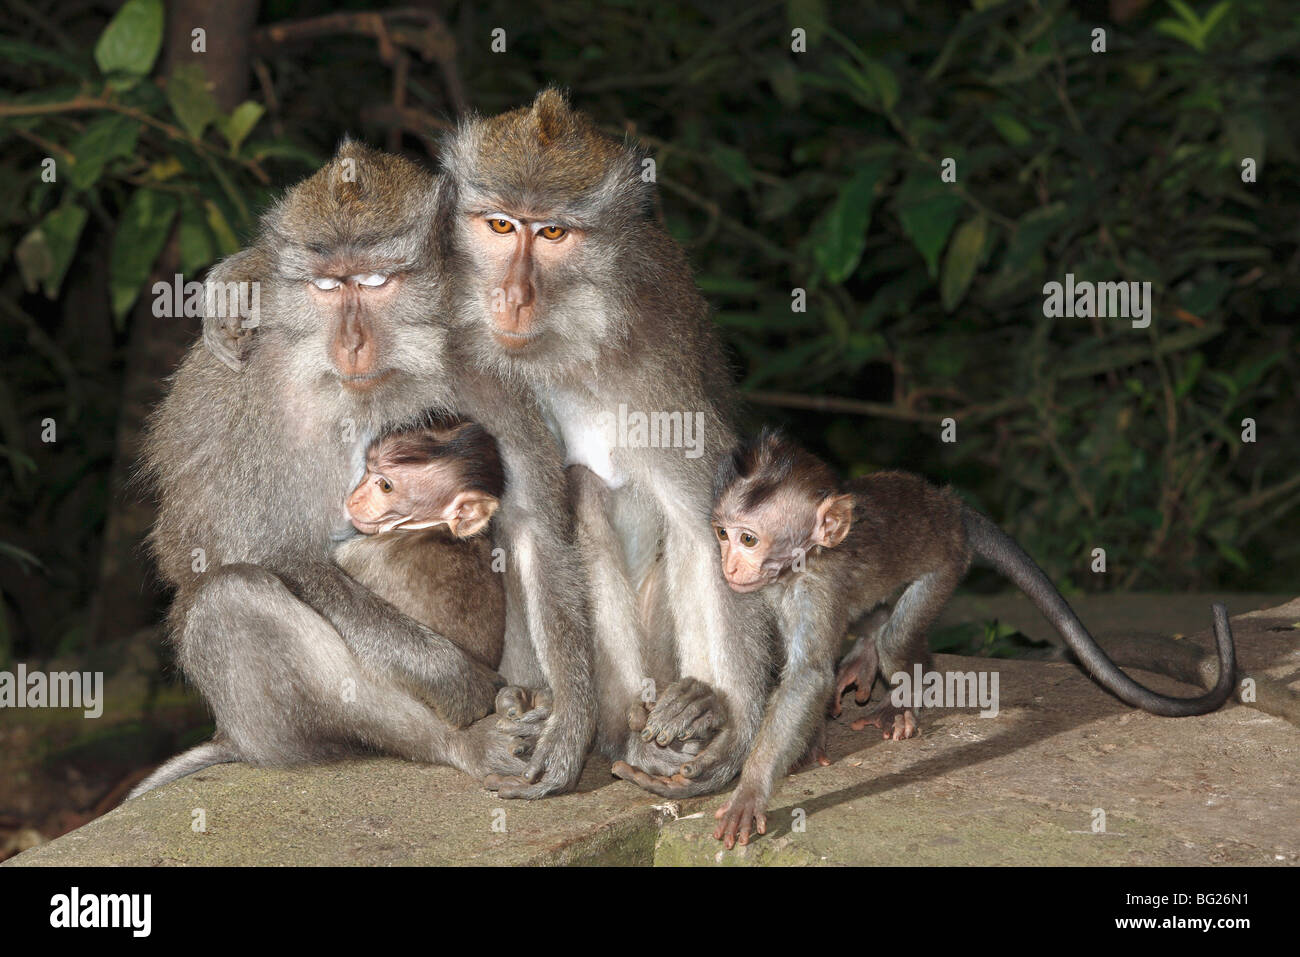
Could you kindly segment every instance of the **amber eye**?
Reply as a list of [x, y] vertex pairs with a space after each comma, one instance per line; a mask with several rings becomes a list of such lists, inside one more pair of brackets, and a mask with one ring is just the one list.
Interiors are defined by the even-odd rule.
[[756, 545], [758, 541], [757, 537], [751, 533], [747, 532], [743, 532], [740, 537], [741, 543], [746, 547], [752, 547]]
[[493, 231], [499, 234], [507, 234], [514, 231], [514, 224], [509, 220], [502, 218], [493, 218], [488, 220], [488, 224]]
[[719, 526], [715, 528], [718, 539], [725, 542], [728, 538], [725, 528]]
[[566, 228], [554, 225], [548, 225], [539, 229], [538, 233], [544, 238], [552, 241], [561, 239], [568, 231]]
[[393, 489], [392, 483], [385, 478], [380, 477], [378, 481], [379, 486], [384, 493], [391, 493]]

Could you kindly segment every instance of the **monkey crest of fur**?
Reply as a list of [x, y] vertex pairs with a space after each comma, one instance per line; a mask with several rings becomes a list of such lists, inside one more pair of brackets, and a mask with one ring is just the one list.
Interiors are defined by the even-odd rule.
[[714, 485], [715, 515], [752, 514], [784, 489], [792, 475], [798, 471], [803, 482], [811, 491], [810, 500], [818, 502], [840, 493], [842, 483], [830, 467], [778, 430], [764, 427], [758, 436], [739, 445], [731, 454], [720, 461]]
[[561, 91], [550, 87], [539, 93], [532, 105], [489, 118], [474, 117], [463, 123], [445, 144], [444, 155], [447, 167], [465, 192], [460, 204], [487, 213], [498, 207], [552, 213], [563, 218], [566, 224], [589, 230], [611, 226], [611, 214], [621, 219], [640, 219], [648, 214], [654, 203], [653, 184], [641, 181], [642, 150], [630, 144], [621, 143], [599, 131], [589, 116], [572, 109]]
[[[437, 211], [433, 174], [403, 157], [379, 151], [346, 138], [333, 158], [317, 172], [290, 189], [263, 218], [264, 232], [269, 235], [268, 251], [276, 256], [280, 273], [290, 279], [309, 279], [316, 275], [322, 257], [334, 257], [343, 262], [364, 254], [369, 262], [385, 265], [394, 272], [413, 269], [427, 258]], [[393, 182], [409, 183], [409, 189], [393, 190]]]

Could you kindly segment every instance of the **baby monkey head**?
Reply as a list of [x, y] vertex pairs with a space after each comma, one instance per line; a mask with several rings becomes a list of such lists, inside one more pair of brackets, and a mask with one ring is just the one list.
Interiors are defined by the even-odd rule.
[[743, 444], [722, 460], [715, 481], [712, 525], [720, 547], [723, 573], [730, 587], [737, 592], [751, 592], [776, 582], [790, 567], [801, 568], [802, 559], [815, 549], [836, 547], [847, 535], [852, 524], [853, 496], [842, 493], [840, 480], [829, 466], [780, 433], [766, 429], [756, 438]]
[[459, 419], [441, 419], [428, 426], [393, 432], [377, 439], [368, 449], [365, 475], [347, 499], [346, 508], [354, 527], [363, 534], [422, 529], [444, 524], [457, 538], [468, 538], [485, 529], [499, 505], [504, 489], [504, 473], [495, 440], [479, 424]]

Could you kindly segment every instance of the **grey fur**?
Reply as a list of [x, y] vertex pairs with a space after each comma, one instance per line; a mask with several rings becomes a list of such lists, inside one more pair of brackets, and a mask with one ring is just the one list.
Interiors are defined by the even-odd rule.
[[[144, 469], [159, 497], [159, 518], [150, 540], [164, 579], [177, 589], [170, 622], [180, 665], [208, 702], [229, 753], [248, 763], [283, 766], [370, 750], [453, 765], [479, 777], [492, 772], [536, 779], [528, 796], [572, 786], [591, 737], [592, 709], [581, 568], [572, 552], [559, 456], [528, 398], [477, 375], [455, 352], [440, 318], [451, 289], [437, 242], [448, 230], [437, 180], [406, 161], [346, 141], [331, 164], [295, 188], [267, 215], [254, 254], [236, 256], [214, 269], [215, 281], [259, 280], [262, 318], [252, 343], [241, 343], [233, 364], [196, 343], [180, 366], [147, 435]], [[491, 709], [501, 679], [445, 638], [401, 612], [347, 575], [333, 560], [334, 545], [348, 530], [343, 501], [359, 477], [366, 446], [385, 429], [416, 422], [429, 410], [452, 411], [474, 418], [497, 437], [509, 484], [495, 523], [495, 543], [506, 551], [507, 629], [503, 669], [513, 681], [546, 681], [556, 689], [556, 715], [530, 767], [509, 753], [509, 740], [494, 732], [495, 720], [465, 727]], [[308, 296], [307, 281], [330, 256], [356, 270], [392, 272], [399, 293], [374, 326], [391, 378], [360, 394], [341, 388], [328, 354], [332, 316]], [[193, 549], [204, 549], [206, 569], [195, 571]], [[519, 573], [523, 551], [534, 569], [531, 579]], [[342, 174], [348, 159], [358, 179], [349, 186]]]
[[[659, 790], [681, 796], [717, 790], [735, 775], [758, 730], [769, 677], [769, 620], [761, 601], [729, 592], [718, 570], [708, 520], [714, 466], [733, 443], [734, 387], [705, 304], [695, 287], [683, 253], [650, 216], [655, 188], [641, 178], [640, 151], [600, 135], [552, 91], [544, 91], [532, 107], [492, 119], [470, 118], [449, 140], [442, 154], [449, 185], [457, 191], [454, 231], [457, 275], [476, 277], [453, 308], [460, 339], [479, 366], [532, 394], [575, 467], [588, 465], [582, 432], [620, 408], [703, 416], [701, 455], [688, 458], [681, 448], [615, 448], [608, 450], [614, 481], [578, 477], [574, 484], [578, 541], [591, 570], [591, 609], [599, 708], [597, 745], [604, 754], [659, 777], [681, 773], [692, 780]], [[493, 342], [489, 292], [503, 281], [475, 236], [479, 219], [492, 210], [582, 229], [580, 256], [536, 272], [538, 336], [524, 355], [509, 354]], [[698, 756], [660, 745], [706, 725], [723, 727]], [[659, 697], [641, 732], [627, 723], [650, 680]], [[557, 118], [543, 136], [546, 112]]]

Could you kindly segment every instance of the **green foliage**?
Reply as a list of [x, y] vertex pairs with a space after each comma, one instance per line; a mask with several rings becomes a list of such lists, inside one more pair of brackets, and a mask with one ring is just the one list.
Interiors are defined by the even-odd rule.
[[[684, 243], [748, 390], [863, 401], [805, 412], [769, 395], [747, 424], [780, 420], [850, 474], [899, 465], [946, 480], [1008, 527], [1066, 589], [1189, 588], [1293, 589], [1300, 563], [1300, 482], [1293, 423], [1300, 420], [1300, 353], [1290, 319], [1300, 302], [1300, 108], [1292, 92], [1300, 54], [1300, 14], [1269, 0], [1154, 0], [1125, 24], [1108, 21], [1105, 4], [1034, 0], [713, 3], [543, 0], [524, 18], [514, 0], [463, 0], [440, 6], [457, 44], [457, 69], [472, 107], [489, 113], [521, 105], [547, 82], [562, 85], [614, 135], [639, 135], [654, 153], [667, 228]], [[130, 0], [111, 16], [58, 0], [41, 23], [17, 4], [0, 47], [0, 159], [10, 187], [0, 195], [0, 257], [13, 262], [0, 285], [0, 472], [0, 542], [39, 558], [41, 570], [0, 547], [0, 647], [23, 644], [17, 593], [44, 575], [62, 608], [84, 608], [94, 581], [126, 340], [170, 235], [185, 279], [241, 245], [271, 190], [300, 178], [347, 132], [383, 145], [391, 131], [375, 108], [392, 100], [393, 74], [372, 40], [348, 35], [262, 52], [268, 86], [230, 111], [218, 110], [200, 67], [159, 75], [165, 6], [158, 0]], [[1152, 283], [1153, 323], [1043, 317], [1044, 283], [1075, 279]], [[411, 58], [404, 108], [447, 116], [446, 83], [435, 64]], [[337, 12], [326, 0], [266, 0], [260, 12], [267, 23]], [[970, 646], [1011, 647], [997, 628], [968, 635]], [[45, 415], [59, 421], [57, 452], [35, 438]], [[1107, 549], [1108, 573], [1087, 570], [1092, 548]], [[944, 416], [958, 420], [956, 444], [938, 441]], [[490, 52], [489, 29], [507, 30], [507, 52]], [[1242, 159], [1256, 161], [1258, 182], [1242, 182]], [[805, 31], [808, 52], [791, 52], [793, 29]], [[1242, 443], [1244, 418], [1256, 421], [1257, 442]], [[792, 312], [793, 289], [806, 291], [807, 311]], [[55, 161], [56, 182], [41, 179], [43, 159]], [[1096, 28], [1105, 30], [1106, 52], [1093, 52]]]
[[[226, 113], [218, 108], [202, 65], [182, 65], [165, 81], [155, 76], [163, 43], [164, 5], [160, 0], [128, 0], [106, 23], [100, 14], [72, 4], [66, 21], [58, 8], [41, 14], [53, 26], [28, 27], [26, 36], [0, 36], [0, 164], [7, 187], [0, 199], [0, 256], [13, 260], [0, 286], [0, 470], [0, 663], [11, 653], [51, 652], [77, 644], [99, 568], [96, 546], [109, 504], [106, 487], [122, 406], [121, 369], [132, 309], [161, 270], [169, 237], [175, 234], [182, 277], [196, 280], [215, 259], [239, 249], [276, 177], [292, 180], [311, 167], [312, 153], [287, 137], [249, 142], [265, 108], [249, 100]], [[33, 10], [25, 5], [3, 15], [6, 27], [30, 21]], [[46, 419], [57, 424], [57, 442], [41, 441]]]
[[[1107, 21], [1103, 3], [1084, 18], [1066, 1], [864, 3], [723, 6], [707, 17], [623, 4], [595, 18], [574, 2], [546, 3], [546, 29], [516, 31], [504, 80], [497, 61], [467, 53], [470, 84], [484, 110], [517, 105], [542, 82], [560, 82], [613, 129], [653, 134], [668, 227], [689, 248], [750, 391], [866, 400], [862, 415], [849, 402], [802, 413], [776, 395], [750, 421], [781, 419], [851, 473], [902, 465], [948, 481], [1006, 525], [1066, 588], [1294, 588], [1300, 559], [1300, 481], [1293, 426], [1300, 412], [1300, 355], [1290, 317], [1300, 298], [1297, 104], [1290, 90], [1300, 48], [1300, 15], [1266, 0], [1152, 3], [1123, 26]], [[1069, 273], [1079, 280], [1150, 282], [1155, 306], [1147, 330], [1119, 318], [1046, 319], [1043, 286]], [[511, 22], [503, 2], [487, 4], [483, 22]], [[938, 441], [944, 416], [958, 420], [956, 444]], [[1094, 547], [1108, 550], [1107, 574], [1089, 571]], [[807, 313], [790, 311], [795, 288], [807, 290]], [[1243, 418], [1257, 421], [1257, 442], [1242, 442]], [[807, 53], [791, 52], [793, 29], [806, 32]], [[1258, 182], [1242, 182], [1245, 158], [1256, 161]], [[636, 44], [618, 43], [619, 29], [636, 31]], [[1104, 28], [1105, 52], [1094, 51], [1096, 27]]]

